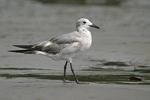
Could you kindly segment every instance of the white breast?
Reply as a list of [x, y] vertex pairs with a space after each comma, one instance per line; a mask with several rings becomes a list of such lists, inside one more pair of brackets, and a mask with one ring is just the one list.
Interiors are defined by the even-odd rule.
[[86, 32], [83, 31], [82, 33], [82, 37], [83, 41], [82, 39], [83, 47], [83, 51], [84, 51], [90, 48], [92, 43], [92, 37], [90, 31], [86, 30]]

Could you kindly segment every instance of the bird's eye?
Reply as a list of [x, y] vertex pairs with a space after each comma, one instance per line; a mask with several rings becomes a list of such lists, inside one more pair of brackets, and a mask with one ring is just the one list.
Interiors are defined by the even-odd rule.
[[87, 22], [83, 21], [84, 24], [87, 24], [85, 23]]

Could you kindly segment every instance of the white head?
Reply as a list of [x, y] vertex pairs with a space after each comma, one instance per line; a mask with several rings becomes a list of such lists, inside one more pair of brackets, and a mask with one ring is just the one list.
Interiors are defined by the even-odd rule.
[[77, 21], [76, 25], [77, 29], [82, 29], [82, 28], [86, 29], [84, 28], [89, 29], [91, 27], [93, 27], [99, 29], [101, 28], [95, 25], [87, 19], [85, 18], [81, 18]]

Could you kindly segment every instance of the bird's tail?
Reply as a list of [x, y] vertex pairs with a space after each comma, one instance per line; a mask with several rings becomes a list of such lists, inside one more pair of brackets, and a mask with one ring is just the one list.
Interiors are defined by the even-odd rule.
[[32, 49], [33, 45], [13, 45], [13, 46], [21, 48], [24, 48], [26, 50], [9, 50], [8, 52], [22, 53], [27, 54], [36, 54], [36, 51]]

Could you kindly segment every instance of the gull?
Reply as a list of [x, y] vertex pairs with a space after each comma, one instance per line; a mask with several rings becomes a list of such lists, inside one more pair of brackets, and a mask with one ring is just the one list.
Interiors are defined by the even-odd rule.
[[76, 31], [66, 34], [61, 35], [50, 39], [50, 40], [31, 45], [13, 45], [13, 46], [21, 48], [23, 48], [23, 50], [10, 50], [9, 52], [21, 53], [28, 54], [34, 54], [47, 56], [53, 59], [54, 60], [64, 60], [66, 61], [64, 67], [64, 71], [63, 82], [66, 83], [66, 73], [67, 65], [68, 61], [70, 63], [70, 67], [74, 77], [77, 84], [83, 83], [81, 82], [79, 82], [74, 72], [74, 70], [72, 64], [72, 59], [79, 56], [84, 53], [87, 49], [89, 49], [92, 43], [92, 36], [90, 31], [89, 30], [90, 27], [93, 27], [99, 29], [101, 28], [99, 27], [88, 20], [89, 19], [84, 18], [80, 18], [76, 23]]

